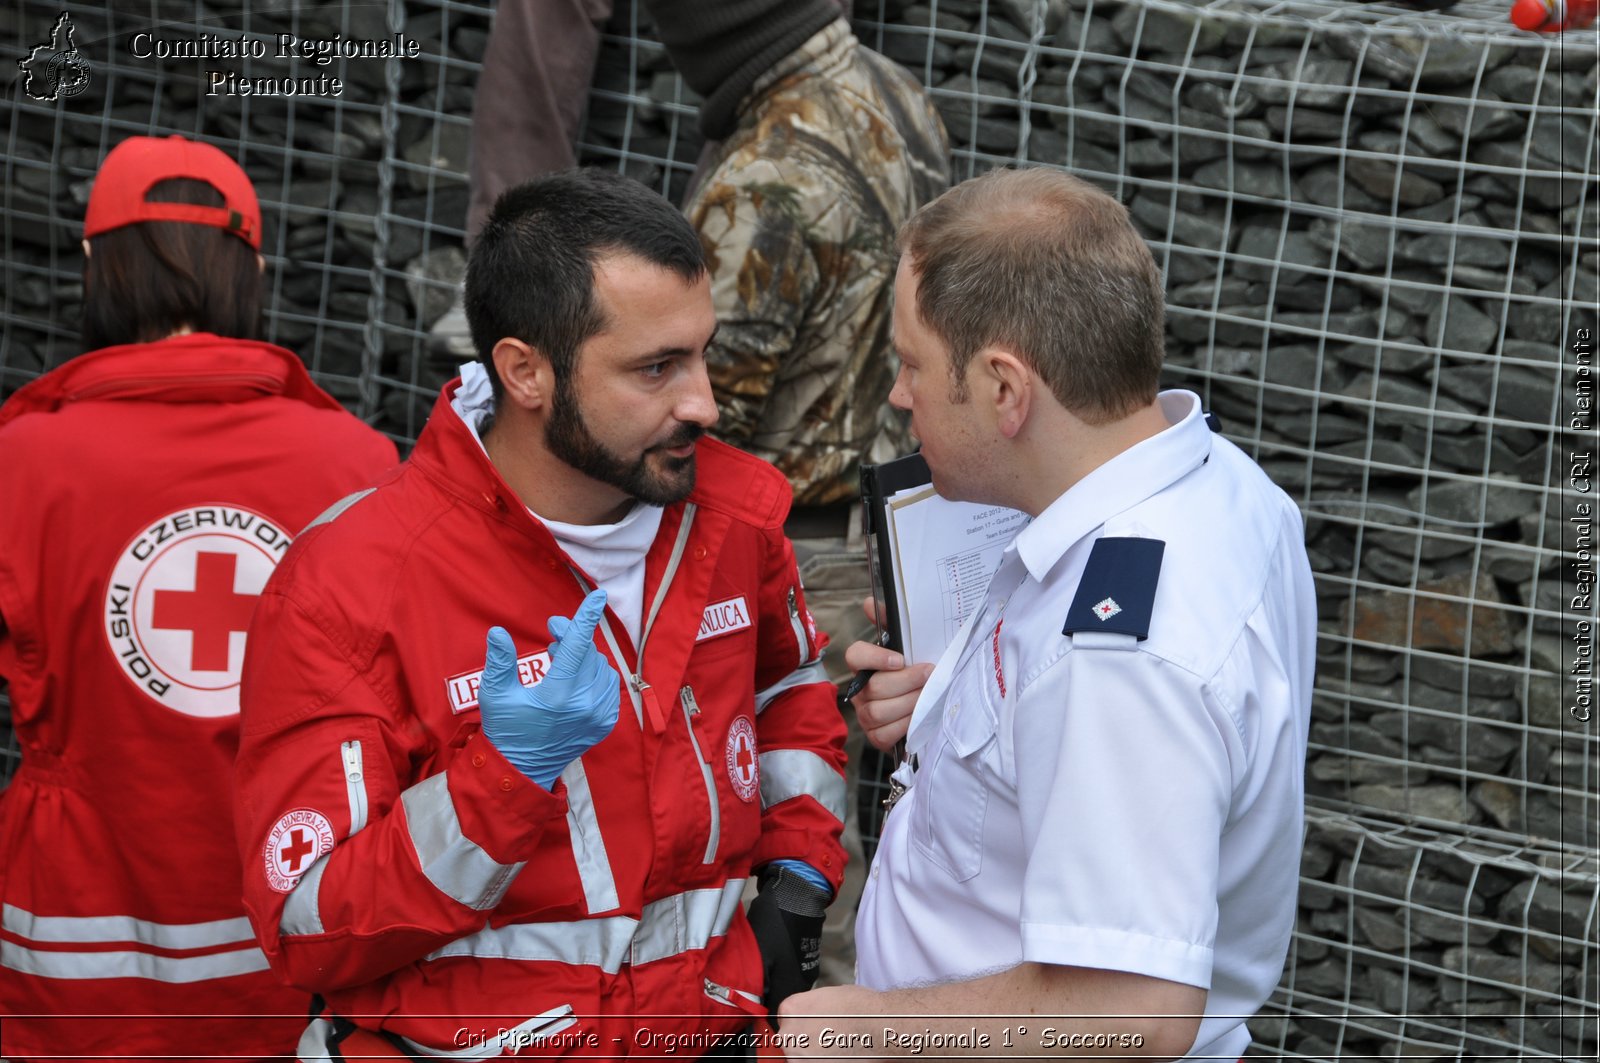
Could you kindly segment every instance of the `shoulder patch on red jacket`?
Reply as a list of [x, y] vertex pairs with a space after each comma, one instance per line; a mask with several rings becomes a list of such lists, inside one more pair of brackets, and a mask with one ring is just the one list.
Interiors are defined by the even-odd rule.
[[696, 486], [689, 500], [700, 506], [721, 512], [764, 529], [780, 528], [788, 515], [792, 499], [792, 490], [785, 476], [770, 464], [722, 442], [702, 437], [697, 448]]

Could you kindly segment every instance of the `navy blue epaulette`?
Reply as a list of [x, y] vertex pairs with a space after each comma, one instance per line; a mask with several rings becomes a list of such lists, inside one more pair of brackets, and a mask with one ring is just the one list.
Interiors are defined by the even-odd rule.
[[1220, 418], [1213, 412], [1206, 411], [1202, 414], [1209, 429], [1214, 433], [1219, 433], [1222, 429]]
[[1094, 544], [1062, 631], [1063, 635], [1090, 632], [1130, 635], [1141, 641], [1148, 637], [1165, 544], [1162, 540], [1134, 537], [1103, 537]]

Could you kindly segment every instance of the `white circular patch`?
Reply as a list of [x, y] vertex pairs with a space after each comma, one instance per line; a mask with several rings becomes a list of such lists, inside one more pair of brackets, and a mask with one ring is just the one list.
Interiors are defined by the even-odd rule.
[[168, 708], [190, 716], [206, 718], [236, 715], [247, 627], [259, 595], [292, 537], [263, 515], [235, 506], [212, 504], [191, 507], [165, 515], [137, 534], [123, 549], [110, 576], [105, 603], [105, 632], [110, 650], [126, 676], [143, 693]]
[[266, 877], [270, 886], [281, 894], [290, 892], [307, 869], [321, 856], [333, 848], [335, 839], [330, 821], [319, 812], [301, 808], [285, 814], [272, 827], [263, 851]]
[[735, 793], [741, 799], [747, 802], [753, 801], [758, 791], [758, 773], [755, 730], [749, 717], [741, 716], [734, 720], [728, 733], [726, 748], [727, 771]]

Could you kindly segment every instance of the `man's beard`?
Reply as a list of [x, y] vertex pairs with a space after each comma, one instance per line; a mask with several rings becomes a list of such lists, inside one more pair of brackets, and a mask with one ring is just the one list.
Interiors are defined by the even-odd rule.
[[555, 456], [592, 479], [614, 486], [633, 498], [651, 505], [664, 506], [683, 500], [693, 491], [696, 471], [694, 454], [680, 458], [663, 453], [667, 449], [679, 447], [695, 442], [706, 430], [698, 424], [682, 421], [668, 440], [646, 449], [637, 459], [627, 460], [607, 448], [590, 431], [569, 380], [557, 385], [550, 418], [545, 425], [545, 442]]

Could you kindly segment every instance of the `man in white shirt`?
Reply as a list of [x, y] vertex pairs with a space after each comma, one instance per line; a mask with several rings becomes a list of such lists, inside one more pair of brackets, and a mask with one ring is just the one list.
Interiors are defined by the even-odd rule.
[[1157, 390], [1163, 339], [1161, 280], [1152, 258], [1119, 203], [1057, 170], [995, 171], [957, 187], [917, 214], [903, 231], [892, 331], [902, 364], [891, 402], [909, 411], [936, 486], [948, 498], [1016, 507], [1033, 518], [1008, 547], [986, 595], [932, 672], [861, 642], [848, 651], [851, 667], [880, 669], [856, 702], [867, 735], [883, 749], [906, 736], [908, 757], [896, 777], [907, 788], [889, 816], [858, 919], [858, 984], [793, 996], [781, 1010], [786, 1051], [836, 1053], [843, 1037], [874, 1054], [1075, 1055], [1237, 1059], [1250, 1044], [1245, 1020], [1265, 1002], [1280, 975], [1294, 920], [1315, 631], [1314, 594], [1298, 509], [1240, 449], [1212, 432], [1193, 393]]

